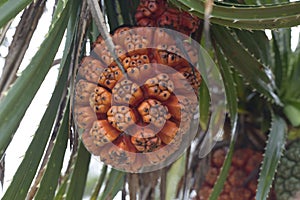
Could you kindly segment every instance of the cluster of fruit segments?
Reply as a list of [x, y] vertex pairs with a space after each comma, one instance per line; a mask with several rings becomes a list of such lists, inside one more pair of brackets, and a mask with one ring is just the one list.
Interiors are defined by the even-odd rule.
[[[229, 172], [222, 191], [217, 200], [251, 200], [255, 199], [258, 182], [258, 178], [260, 167], [263, 157], [262, 152], [258, 151], [248, 148], [243, 148], [239, 149], [236, 149], [232, 157], [232, 162], [230, 167]], [[220, 148], [213, 151], [211, 155], [211, 159], [210, 166], [206, 174], [205, 179], [201, 186], [197, 196], [193, 200], [208, 200], [215, 184], [219, 176], [221, 169], [223, 166], [227, 151], [225, 148]], [[274, 191], [272, 190], [269, 195], [269, 200], [276, 200]]]
[[[183, 143], [184, 137], [188, 131], [198, 106], [197, 90], [201, 82], [201, 74], [191, 66], [197, 64], [197, 51], [185, 40], [181, 49], [185, 49], [183, 54], [177, 46], [175, 38], [162, 29], [156, 28], [133, 28], [123, 27], [116, 30], [112, 36], [115, 47], [115, 52], [121, 62], [126, 73], [124, 74], [113, 58], [104, 40], [100, 36], [93, 46], [93, 50], [90, 55], [83, 58], [79, 67], [74, 98], [74, 117], [77, 127], [82, 133], [81, 138], [87, 149], [93, 154], [100, 157], [103, 162], [118, 169], [133, 172], [140, 171], [147, 166], [159, 165], [177, 151]], [[188, 60], [182, 55], [188, 55]]]
[[185, 11], [180, 10], [176, 8], [173, 8], [168, 5], [166, 0], [141, 0], [136, 12], [135, 17], [136, 21], [139, 26], [148, 27], [146, 26], [157, 27], [164, 27], [171, 28], [184, 34], [189, 35], [193, 34], [197, 30], [200, 23], [200, 19], [198, 17], [194, 16], [189, 13]]

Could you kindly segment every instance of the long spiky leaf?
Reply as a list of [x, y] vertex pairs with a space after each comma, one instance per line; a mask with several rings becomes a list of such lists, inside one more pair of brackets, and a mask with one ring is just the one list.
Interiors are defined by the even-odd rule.
[[107, 165], [104, 165], [101, 170], [101, 175], [100, 175], [96, 185], [94, 189], [93, 190], [91, 197], [91, 200], [96, 200], [98, 198], [99, 194], [99, 192], [104, 184], [103, 185], [107, 172], [107, 167], [108, 169]]
[[[68, 67], [65, 67], [59, 79], [48, 106], [38, 128], [32, 141], [25, 155], [23, 160], [18, 169], [12, 181], [3, 198], [4, 199], [10, 199], [8, 200], [17, 199], [24, 199], [33, 179], [41, 159], [49, 137], [51, 132], [51, 131], [59, 105], [61, 101], [61, 96], [63, 96], [65, 85], [67, 81], [69, 69]], [[30, 169], [30, 171], [27, 170]]]
[[224, 53], [227, 57], [232, 63], [237, 70], [253, 87], [255, 89], [270, 100], [280, 105], [282, 104], [280, 98], [276, 95], [275, 90], [275, 83], [274, 83], [272, 71], [261, 63], [248, 51], [242, 45], [234, 36], [230, 31], [220, 26], [213, 26], [212, 29], [214, 38], [215, 38], [218, 44], [222, 49]]
[[103, 200], [109, 199], [113, 199], [118, 192], [121, 191], [122, 188], [124, 183], [125, 177], [125, 173], [114, 169], [111, 169], [111, 170], [107, 179], [107, 181], [105, 185], [105, 188], [102, 194], [100, 199]]
[[108, 22], [111, 30], [117, 29], [116, 28], [121, 24], [119, 23], [118, 14], [119, 14], [117, 8], [118, 8], [117, 5], [118, 2], [115, 0], [104, 0], [105, 4], [106, 14], [107, 12]]
[[66, 200], [81, 200], [83, 197], [84, 190], [86, 182], [89, 166], [91, 155], [85, 148], [83, 143], [81, 141], [78, 148], [78, 150], [74, 167], [74, 170], [71, 176], [70, 181], [66, 195]]
[[33, 0], [17, 0], [19, 1], [8, 0], [8, 1], [0, 3], [0, 28], [10, 21], [13, 18], [29, 4]]
[[[247, 29], [271, 29], [278, 28], [295, 26], [300, 24], [299, 18], [300, 16], [300, 2], [290, 2], [292, 3], [278, 4], [280, 5], [258, 6], [245, 6], [241, 7], [233, 6], [226, 6], [222, 5], [214, 4], [210, 19], [211, 22], [225, 26]], [[205, 1], [199, 0], [169, 0], [174, 4], [200, 17], [200, 18], [204, 18], [205, 12]]]
[[57, 136], [54, 146], [42, 179], [38, 190], [36, 194], [35, 199], [53, 199], [58, 182], [60, 175], [60, 171], [63, 165], [63, 161], [66, 148], [67, 148], [68, 134], [67, 134], [69, 130], [69, 123], [68, 119], [69, 115], [69, 106], [67, 105], [66, 107], [67, 109], [64, 114], [64, 117]]
[[257, 191], [255, 200], [256, 199], [267, 199], [274, 177], [279, 161], [282, 155], [282, 152], [284, 148], [285, 141], [287, 130], [286, 122], [280, 117], [274, 114], [273, 113], [272, 120], [273, 120], [270, 132], [268, 141], [264, 155], [264, 157], [261, 168], [260, 175], [258, 183]]
[[227, 102], [227, 106], [229, 110], [231, 126], [231, 138], [230, 143], [229, 150], [226, 156], [223, 166], [219, 175], [218, 179], [213, 188], [213, 190], [210, 196], [210, 200], [214, 200], [218, 198], [218, 197], [221, 193], [223, 189], [223, 187], [230, 169], [233, 152], [234, 148], [237, 131], [236, 129], [237, 127], [238, 115], [237, 106], [238, 108], [237, 101], [237, 94], [232, 75], [229, 67], [222, 54], [220, 50], [216, 48], [217, 59], [218, 59], [219, 64], [221, 73], [223, 77], [225, 87]]
[[29, 5], [27, 9], [25, 9], [19, 22], [17, 27], [12, 41], [10, 45], [9, 51], [5, 59], [5, 63], [4, 65], [2, 74], [0, 78], [0, 92], [5, 92], [9, 87], [13, 83], [17, 77], [17, 71], [23, 59], [27, 49], [29, 45], [32, 40], [33, 33], [34, 33], [37, 26], [38, 22], [44, 11], [45, 6], [46, 2], [42, 0], [36, 2]]
[[15, 84], [11, 87], [6, 96], [3, 97], [0, 103], [0, 128], [1, 132], [0, 137], [0, 156], [1, 158], [10, 142], [14, 134], [18, 127], [21, 120], [45, 77], [49, 70], [52, 65], [53, 60], [58, 49], [68, 22], [69, 6], [69, 3], [60, 8], [61, 12], [56, 13], [61, 16], [52, 27], [48, 35], [42, 44], [40, 48], [31, 61], [28, 66], [23, 72], [21, 76], [16, 80]]

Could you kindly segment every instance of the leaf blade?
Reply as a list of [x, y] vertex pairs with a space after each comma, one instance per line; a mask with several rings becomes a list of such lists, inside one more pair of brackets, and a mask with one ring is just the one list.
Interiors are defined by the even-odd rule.
[[264, 157], [262, 164], [260, 175], [258, 182], [256, 197], [255, 199], [267, 199], [269, 191], [270, 191], [277, 166], [281, 157], [285, 142], [285, 136], [287, 132], [287, 128], [286, 123], [282, 118], [276, 115], [272, 115], [273, 121], [273, 123], [271, 127], [271, 130], [269, 134], [269, 137], [265, 152]]
[[81, 142], [80, 142], [73, 171], [72, 176], [71, 174], [69, 186], [67, 191], [65, 199], [68, 200], [81, 200], [83, 196], [86, 181], [87, 177], [87, 172], [88, 172], [91, 155], [85, 148], [83, 143]]
[[186, 154], [183, 154], [176, 162], [172, 164], [171, 168], [168, 170], [167, 174], [166, 185], [167, 183], [166, 190], [166, 199], [174, 199], [176, 198], [177, 186], [179, 183], [185, 172], [185, 168], [182, 166], [185, 166], [186, 160]]
[[[279, 105], [282, 104], [280, 99], [275, 93], [275, 83], [273, 82], [271, 70], [266, 67], [255, 58], [237, 41], [236, 40], [231, 33], [224, 28], [219, 26], [212, 26], [213, 34], [224, 53], [243, 77], [253, 86], [253, 88]], [[226, 44], [232, 44], [229, 46]]]
[[40, 48], [31, 61], [20, 77], [16, 80], [15, 84], [11, 87], [6, 96], [3, 97], [0, 103], [0, 129], [2, 133], [0, 135], [0, 157], [1, 157], [9, 144], [12, 138], [14, 133], [17, 129], [21, 120], [24, 115], [34, 96], [38, 90], [41, 84], [49, 70], [52, 65], [53, 60], [58, 49], [64, 33], [64, 31], [67, 25], [68, 15], [68, 8], [67, 4], [65, 7], [61, 8], [61, 11], [56, 13], [61, 16], [60, 17], [53, 26], [48, 35], [42, 44]]
[[67, 109], [64, 114], [64, 117], [57, 136], [52, 152], [46, 167], [45, 172], [41, 181], [40, 186], [36, 194], [35, 199], [53, 199], [55, 192], [56, 187], [57, 187], [60, 174], [60, 171], [63, 165], [63, 162], [65, 151], [67, 147], [68, 138], [69, 124], [69, 107], [67, 104]]
[[0, 10], [0, 28], [4, 26], [7, 23], [13, 18], [22, 10], [31, 2], [33, 1], [31, 0], [20, 0], [16, 1], [10, 0], [5, 1], [7, 2], [1, 2], [0, 5], [1, 5]]
[[[68, 75], [69, 68], [65, 67], [58, 81], [57, 85], [54, 90], [53, 94], [51, 98], [48, 106], [38, 128], [32, 141], [30, 145], [27, 150], [23, 160], [14, 176], [12, 181], [3, 198], [4, 199], [10, 199], [8, 200], [17, 199], [24, 199], [34, 177], [36, 171], [38, 167], [40, 160], [41, 159], [49, 137], [51, 132], [52, 126], [55, 120], [56, 115], [56, 111], [57, 111], [60, 103], [62, 94], [64, 90]], [[30, 172], [26, 170], [31, 169]], [[27, 173], [23, 172], [27, 171]]]
[[98, 198], [99, 194], [99, 192], [101, 188], [103, 185], [103, 183], [107, 173], [107, 167], [108, 169], [107, 165], [104, 165], [101, 170], [101, 173], [98, 180], [96, 185], [95, 188], [94, 188], [90, 199], [92, 200], [96, 200]]
[[217, 60], [218, 58], [221, 73], [223, 77], [225, 89], [226, 93], [227, 105], [229, 109], [230, 118], [231, 126], [231, 138], [228, 152], [218, 178], [213, 188], [213, 190], [209, 198], [210, 200], [214, 200], [218, 198], [222, 191], [226, 180], [228, 175], [234, 150], [235, 141], [237, 133], [236, 127], [237, 129], [238, 114], [237, 107], [238, 109], [237, 100], [238, 99], [236, 89], [234, 85], [235, 82], [234, 82], [230, 69], [225, 60], [219, 49], [216, 48]]
[[114, 169], [111, 169], [111, 170], [107, 179], [107, 181], [105, 185], [105, 188], [100, 198], [102, 200], [113, 199], [117, 193], [121, 190], [124, 184], [125, 178], [125, 173]]
[[[213, 10], [210, 16], [210, 21], [217, 24], [236, 28], [251, 29], [270, 29], [288, 27], [295, 26], [300, 24], [299, 19], [300, 2], [296, 2], [280, 4], [259, 6], [257, 5], [246, 5], [234, 4], [226, 3], [228, 4], [218, 2], [213, 5]], [[187, 1], [183, 0], [170, 0], [172, 3], [181, 8], [187, 10], [191, 13], [194, 14], [203, 19], [205, 14], [205, 1], [199, 0], [191, 0]]]

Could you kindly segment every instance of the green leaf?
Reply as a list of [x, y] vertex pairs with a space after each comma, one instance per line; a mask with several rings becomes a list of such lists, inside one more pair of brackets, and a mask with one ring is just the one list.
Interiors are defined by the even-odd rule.
[[[210, 113], [210, 118], [207, 131], [203, 140], [201, 146], [199, 150], [199, 157], [203, 157], [207, 155], [220, 137], [223, 132], [223, 125], [225, 120], [226, 110], [226, 99], [224, 83], [220, 72], [218, 68], [211, 58], [207, 51], [200, 46], [198, 55], [199, 59], [199, 63], [197, 67], [201, 74], [203, 80], [207, 86], [210, 98], [210, 104], [209, 109]], [[204, 103], [206, 104], [208, 99], [204, 99]], [[202, 103], [200, 95], [200, 107]], [[201, 109], [200, 111], [200, 117], [201, 115]], [[203, 98], [208, 98], [207, 96]], [[206, 110], [203, 111], [206, 112]], [[206, 115], [206, 113], [203, 114]]]
[[282, 155], [282, 152], [284, 148], [285, 140], [285, 136], [287, 132], [287, 128], [286, 123], [282, 118], [276, 115], [272, 115], [273, 121], [269, 135], [269, 137], [265, 152], [264, 157], [262, 164], [257, 190], [256, 197], [255, 199], [262, 200], [267, 199], [273, 180], [279, 161]]
[[273, 4], [286, 3], [290, 1], [287, 0], [245, 0], [245, 3], [249, 4], [260, 5], [269, 5]]
[[53, 124], [55, 120], [57, 111], [59, 109], [59, 105], [61, 101], [66, 84], [68, 76], [69, 68], [69, 63], [64, 67], [59, 79], [44, 115], [36, 132], [31, 143], [26, 152], [23, 160], [13, 178], [13, 179], [4, 196], [3, 199], [11, 200], [15, 199], [17, 200], [21, 199], [25, 199], [28, 190], [35, 175], [37, 170], [49, 137], [52, 129]]
[[[67, 143], [68, 140], [69, 126], [68, 118], [70, 114], [68, 110], [63, 117], [65, 117], [60, 127], [56, 141], [44, 175], [42, 180], [38, 191], [35, 198], [38, 199], [47, 196], [49, 200], [54, 198], [55, 190], [57, 186], [60, 174], [60, 170], [62, 166]], [[73, 52], [74, 44], [73, 42], [77, 27], [75, 23], [77, 19], [77, 12], [79, 8], [80, 3], [77, 2], [71, 5], [70, 14], [70, 19], [68, 25], [66, 37], [65, 47], [63, 57], [61, 61], [61, 66], [65, 66], [62, 68], [67, 70], [61, 73], [66, 73], [66, 78], [67, 76], [70, 64], [72, 52]], [[67, 184], [64, 182], [61, 187], [66, 189]], [[70, 105], [67, 105], [67, 108], [69, 108]], [[59, 191], [56, 195], [59, 196]]]
[[47, 164], [45, 172], [41, 181], [40, 186], [35, 197], [35, 199], [53, 199], [59, 179], [60, 175], [61, 167], [62, 169], [64, 159], [65, 151], [67, 147], [68, 138], [69, 126], [69, 105], [66, 105], [67, 109], [64, 114], [63, 120], [58, 132], [58, 133], [51, 155]]
[[299, 89], [300, 63], [300, 50], [298, 47], [295, 52], [292, 52], [291, 47], [291, 29], [280, 29], [276, 32], [272, 32], [273, 40], [273, 47], [275, 64], [273, 70], [276, 76], [276, 83], [279, 88], [279, 93], [284, 104], [284, 113], [289, 120], [293, 126], [300, 126], [300, 109], [299, 102], [300, 94]]
[[[215, 184], [213, 188], [212, 192], [209, 198], [209, 200], [217, 200], [223, 189], [224, 184], [227, 178], [228, 173], [231, 166], [231, 162], [234, 150], [234, 145], [235, 143], [233, 139], [232, 138], [229, 148], [229, 150], [224, 161], [224, 163], [220, 172], [218, 179]], [[233, 136], [236, 133], [232, 133]]]
[[66, 196], [65, 200], [81, 200], [83, 196], [86, 181], [87, 177], [91, 155], [86, 149], [84, 146], [85, 145], [81, 142], [80, 142], [73, 172], [71, 176], [69, 185]]
[[277, 44], [277, 40], [274, 35], [274, 33], [272, 33], [273, 41], [272, 45], [273, 49], [274, 57], [273, 71], [275, 76], [275, 82], [277, 87], [281, 90], [282, 86], [283, 79], [284, 80], [286, 80], [287, 73], [287, 65], [283, 66], [282, 64], [281, 55], [279, 48], [279, 45]]
[[138, 0], [125, 1], [123, 0], [118, 0], [120, 6], [122, 18], [123, 18], [123, 24], [126, 25], [133, 25], [134, 23], [134, 15], [136, 11], [137, 6], [139, 2]]
[[229, 109], [231, 126], [231, 139], [228, 153], [227, 154], [223, 165], [217, 181], [214, 186], [211, 194], [209, 199], [212, 200], [218, 199], [218, 198], [222, 191], [231, 165], [231, 162], [234, 150], [234, 144], [235, 144], [237, 129], [236, 131], [238, 118], [237, 105], [237, 96], [236, 89], [234, 85], [234, 81], [229, 67], [219, 49], [216, 48], [216, 52], [217, 58], [219, 62], [220, 70], [223, 77], [225, 88], [227, 101], [227, 105]]
[[0, 6], [1, 6], [9, 0], [0, 0]]
[[284, 98], [289, 99], [300, 99], [300, 93], [299, 86], [300, 66], [300, 48], [298, 47], [295, 52], [290, 52], [289, 57], [289, 65], [290, 69], [289, 70], [288, 79], [286, 84], [287, 86]]
[[238, 114], [238, 103], [237, 105], [238, 100], [237, 93], [235, 85], [235, 82], [230, 68], [224, 57], [225, 57], [217, 47], [216, 49], [216, 53], [219, 65], [220, 71], [222, 75], [224, 83], [226, 93], [227, 107], [228, 107], [231, 121], [232, 132], [235, 133], [236, 131], [237, 122]]
[[55, 196], [54, 200], [63, 200], [65, 196], [65, 193], [67, 189], [69, 181], [70, 175], [71, 174], [67, 174], [64, 178]]
[[166, 199], [176, 199], [177, 186], [184, 175], [185, 171], [186, 156], [185, 155], [187, 154], [183, 154], [176, 162], [172, 164], [171, 168], [169, 169], [167, 173], [167, 177], [166, 184], [167, 184], [166, 189]]
[[245, 48], [247, 48], [250, 53], [254, 55], [253, 56], [259, 60], [261, 60], [262, 63], [267, 66], [271, 65], [270, 47], [269, 40], [266, 35], [264, 31], [244, 31], [236, 29], [234, 30], [238, 38]]
[[280, 95], [285, 95], [286, 90], [288, 90], [291, 88], [288, 88], [289, 76], [291, 68], [290, 62], [289, 58], [291, 53], [291, 48], [290, 44], [291, 40], [291, 30], [289, 29], [280, 29], [276, 32], [272, 31], [273, 44], [274, 60], [274, 65], [273, 69], [275, 76], [275, 80], [277, 85], [280, 90]]
[[62, 8], [61, 7], [61, 12], [56, 12], [60, 17], [53, 26], [48, 35], [26, 69], [23, 71], [21, 76], [16, 80], [15, 84], [11, 87], [6, 96], [3, 97], [0, 103], [0, 119], [1, 117], [0, 126], [1, 133], [0, 136], [0, 159], [9, 144], [23, 117], [27, 109], [39, 88], [49, 70], [52, 65], [53, 60], [61, 42], [68, 21], [69, 7], [67, 6]]
[[286, 3], [290, 1], [286, 0], [245, 0], [244, 2], [249, 5], [274, 5], [282, 3]]
[[[292, 72], [292, 74], [288, 83], [290, 89], [287, 94], [288, 99], [300, 99], [300, 94], [299, 85], [300, 69], [300, 62], [293, 66], [295, 66], [295, 67]], [[297, 66], [297, 70], [296, 68]]]
[[[55, 9], [52, 17], [52, 22], [50, 26], [50, 29], [53, 28], [54, 25], [61, 16], [60, 17], [61, 9], [65, 7], [67, 6], [65, 5], [67, 5], [69, 1], [67, 0], [62, 0], [57, 2], [56, 7], [53, 8]], [[73, 2], [71, 3], [69, 4], [71, 4], [70, 7], [72, 6], [73, 6], [73, 8], [75, 3]], [[70, 19], [70, 16], [69, 17]]]
[[125, 178], [125, 173], [114, 169], [111, 169], [109, 176], [108, 175], [107, 181], [105, 185], [105, 188], [102, 194], [100, 199], [102, 200], [113, 199], [117, 193], [121, 190], [122, 190], [124, 184]]
[[106, 11], [108, 19], [108, 22], [111, 30], [114, 30], [120, 25], [118, 17], [117, 2], [116, 0], [104, 0], [105, 4]]
[[202, 82], [200, 87], [199, 90], [199, 101], [200, 119], [200, 125], [203, 130], [207, 130], [208, 126], [208, 124], [210, 116], [210, 108], [209, 110], [210, 104], [210, 98], [208, 89], [206, 84], [204, 83], [206, 82]]
[[281, 106], [281, 102], [279, 98], [275, 93], [275, 83], [273, 82], [271, 70], [266, 67], [250, 54], [236, 39], [229, 31], [222, 27], [218, 26], [213, 26], [212, 29], [214, 37], [222, 49], [227, 58], [231, 61], [234, 66], [239, 72], [253, 87], [255, 89], [263, 95], [267, 97]]
[[295, 105], [288, 104], [284, 106], [284, 112], [287, 117], [291, 123], [294, 127], [300, 126], [300, 106], [296, 107]]
[[[276, 5], [253, 6], [245, 5], [240, 6], [240, 5], [225, 4], [219, 2], [214, 4], [212, 12], [210, 16], [210, 21], [217, 24], [236, 28], [251, 29], [272, 29], [277, 28], [290, 27], [295, 26], [300, 24], [299, 18], [300, 12], [300, 1]], [[181, 8], [187, 10], [191, 13], [196, 15], [203, 19], [205, 11], [205, 1], [199, 0], [170, 0], [172, 3]]]
[[8, 0], [6, 1], [1, 1], [0, 4], [0, 28], [2, 27], [18, 14], [21, 11], [30, 3], [33, 1], [31, 0], [20, 0], [16, 1], [12, 0]]
[[100, 175], [96, 185], [94, 189], [90, 199], [93, 200], [97, 200], [98, 196], [99, 196], [99, 192], [103, 185], [103, 183], [105, 179], [107, 172], [107, 167], [108, 169], [107, 165], [104, 165], [102, 168], [102, 170], [101, 175]]

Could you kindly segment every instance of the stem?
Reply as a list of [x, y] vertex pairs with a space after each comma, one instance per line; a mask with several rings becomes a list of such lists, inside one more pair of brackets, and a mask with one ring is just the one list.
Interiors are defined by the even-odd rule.
[[99, 30], [101, 35], [105, 41], [106, 44], [112, 56], [120, 69], [125, 76], [126, 76], [126, 72], [120, 60], [116, 54], [115, 51], [115, 46], [109, 33], [105, 23], [104, 17], [97, 0], [88, 0], [88, 4], [94, 20]]

